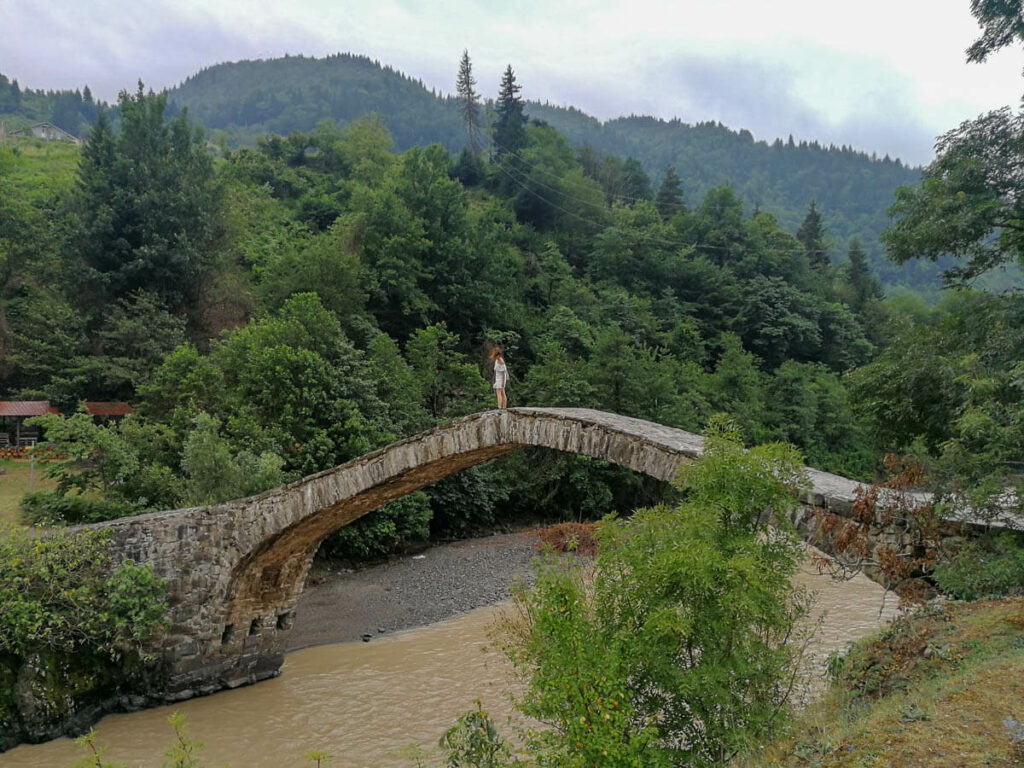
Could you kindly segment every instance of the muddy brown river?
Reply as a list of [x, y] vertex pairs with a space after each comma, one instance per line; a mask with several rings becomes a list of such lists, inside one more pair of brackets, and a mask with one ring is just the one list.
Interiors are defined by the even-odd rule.
[[[322, 750], [332, 755], [331, 768], [412, 768], [416, 763], [401, 752], [416, 744], [429, 751], [458, 714], [471, 708], [476, 697], [502, 724], [513, 712], [508, 693], [514, 689], [509, 667], [499, 652], [491, 648], [487, 630], [502, 606], [479, 609], [455, 619], [362, 643], [343, 643], [290, 652], [280, 678], [168, 707], [105, 717], [96, 727], [98, 743], [110, 748], [105, 758], [133, 768], [160, 768], [172, 734], [165, 720], [174, 710], [186, 715], [191, 736], [204, 744], [199, 763], [210, 768], [288, 768], [314, 765], [303, 757], [309, 750]], [[813, 644], [814, 667], [808, 676], [820, 680], [822, 663], [830, 651], [844, 647], [892, 618], [896, 602], [890, 597], [881, 613], [883, 589], [861, 576], [847, 583], [836, 583], [806, 567], [796, 580], [818, 592], [816, 614], [825, 616]], [[1, 768], [67, 768], [84, 754], [71, 739], [61, 739], [40, 745], [26, 745], [0, 755]], [[425, 760], [423, 765], [438, 765], [436, 758]]]

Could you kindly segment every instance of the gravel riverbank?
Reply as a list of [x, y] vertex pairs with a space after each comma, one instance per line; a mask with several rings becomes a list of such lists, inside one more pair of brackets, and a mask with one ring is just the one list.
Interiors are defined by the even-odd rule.
[[460, 541], [432, 547], [414, 555], [407, 555], [382, 564], [354, 571], [318, 571], [311, 578], [297, 607], [295, 623], [290, 633], [288, 651], [315, 645], [370, 639], [390, 633], [434, 623], [511, 597], [510, 586], [514, 579], [533, 580], [537, 538], [530, 531]]

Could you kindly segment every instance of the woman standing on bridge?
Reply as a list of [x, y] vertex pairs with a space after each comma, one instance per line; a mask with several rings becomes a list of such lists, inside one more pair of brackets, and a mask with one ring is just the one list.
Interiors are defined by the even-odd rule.
[[499, 409], [505, 409], [507, 406], [505, 388], [508, 378], [508, 374], [507, 367], [501, 353], [502, 351], [500, 347], [493, 347], [491, 354], [491, 359], [493, 363], [494, 371], [494, 379], [493, 388], [496, 394]]

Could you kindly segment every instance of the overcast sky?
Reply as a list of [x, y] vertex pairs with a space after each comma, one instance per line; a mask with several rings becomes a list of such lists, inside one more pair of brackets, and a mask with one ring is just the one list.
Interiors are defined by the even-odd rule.
[[63, 89], [89, 85], [96, 96], [113, 101], [121, 88], [132, 88], [139, 78], [155, 89], [173, 86], [202, 67], [220, 62], [296, 54], [319, 56], [341, 51], [365, 54], [423, 80], [430, 87], [452, 91], [460, 52], [469, 49], [481, 93], [494, 97], [502, 69], [511, 62], [526, 98], [574, 106], [603, 119], [634, 113], [692, 121], [717, 120], [770, 141], [778, 136], [841, 144], [922, 164], [931, 158], [934, 136], [991, 108], [1018, 103], [1024, 88], [1024, 53], [1006, 50], [982, 65], [965, 63], [964, 50], [978, 34], [967, 0], [593, 0], [135, 0], [0, 0], [0, 72], [30, 88]]

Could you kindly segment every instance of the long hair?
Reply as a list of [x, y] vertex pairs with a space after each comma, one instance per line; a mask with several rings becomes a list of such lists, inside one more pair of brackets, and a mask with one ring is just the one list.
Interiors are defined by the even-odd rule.
[[491, 361], [496, 361], [502, 357], [502, 348], [497, 346], [492, 348], [490, 357]]

